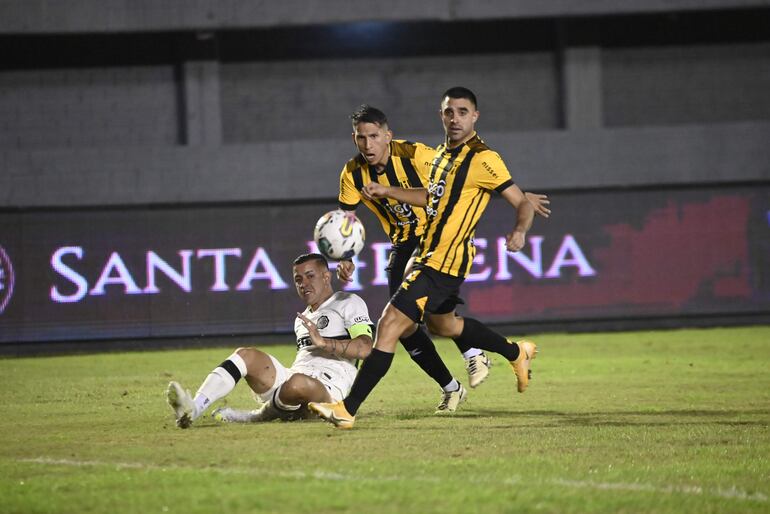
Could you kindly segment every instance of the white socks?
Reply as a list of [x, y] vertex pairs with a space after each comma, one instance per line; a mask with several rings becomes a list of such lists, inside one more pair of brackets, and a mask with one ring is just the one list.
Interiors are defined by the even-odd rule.
[[276, 407], [280, 410], [287, 411], [295, 411], [297, 410], [302, 406], [298, 404], [294, 405], [290, 405], [283, 402], [280, 398], [280, 392], [281, 388], [279, 387], [273, 396], [273, 402]]
[[472, 348], [467, 351], [463, 353], [463, 357], [466, 359], [482, 354], [484, 352], [480, 349], [476, 348]]
[[197, 418], [207, 409], [210, 404], [230, 393], [235, 386], [237, 382], [247, 374], [247, 369], [246, 364], [242, 357], [236, 353], [233, 353], [221, 364], [210, 373], [199, 388], [193, 400], [195, 405], [195, 411], [193, 415], [193, 419]]
[[444, 392], [453, 392], [459, 390], [460, 385], [458, 381], [454, 378], [453, 377], [452, 381], [445, 386], [441, 387]]

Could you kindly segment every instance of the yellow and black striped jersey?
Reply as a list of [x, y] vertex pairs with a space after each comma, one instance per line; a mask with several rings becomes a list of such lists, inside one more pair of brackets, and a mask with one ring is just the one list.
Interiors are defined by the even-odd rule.
[[372, 202], [362, 197], [361, 190], [368, 182], [375, 182], [385, 185], [407, 188], [419, 188], [426, 187], [430, 164], [435, 154], [435, 149], [421, 143], [415, 143], [402, 140], [393, 140], [390, 144], [390, 157], [384, 170], [378, 174], [374, 167], [369, 165], [360, 154], [347, 162], [340, 175], [339, 204], [343, 210], [354, 210], [361, 201], [377, 216], [384, 230], [393, 244], [405, 241], [411, 237], [422, 235], [426, 217], [424, 209], [390, 199], [383, 198]]
[[439, 146], [432, 162], [428, 187], [427, 223], [423, 236], [418, 261], [431, 268], [453, 276], [464, 277], [470, 270], [476, 251], [473, 241], [476, 226], [488, 203], [493, 190], [501, 192], [514, 183], [500, 155], [488, 148], [476, 133], [470, 140], [454, 149], [447, 149], [445, 145]]

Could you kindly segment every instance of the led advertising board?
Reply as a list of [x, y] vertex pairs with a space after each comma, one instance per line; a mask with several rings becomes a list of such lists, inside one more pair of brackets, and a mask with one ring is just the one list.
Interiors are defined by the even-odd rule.
[[[312, 232], [316, 219], [336, 204], [318, 204], [209, 206], [0, 212], [0, 343], [9, 342], [245, 334], [291, 332], [294, 316], [303, 306], [293, 287], [292, 259], [313, 249]], [[476, 232], [477, 257], [461, 292], [466, 303], [458, 311], [490, 323], [506, 323], [770, 312], [770, 187], [733, 187], [719, 188], [577, 192], [551, 195], [553, 214], [550, 219], [537, 218], [522, 252], [506, 253], [503, 238], [513, 228], [514, 212], [501, 198], [493, 198]], [[377, 319], [388, 297], [384, 268], [389, 246], [379, 224], [363, 206], [357, 211], [367, 227], [367, 244], [356, 260], [358, 269], [354, 282], [344, 288], [359, 293], [368, 303], [372, 319]]]

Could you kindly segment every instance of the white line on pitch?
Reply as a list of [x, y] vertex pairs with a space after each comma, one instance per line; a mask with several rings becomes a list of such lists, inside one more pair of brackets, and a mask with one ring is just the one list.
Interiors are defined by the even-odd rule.
[[[767, 502], [769, 497], [761, 492], [750, 493], [734, 487], [709, 489], [693, 485], [661, 487], [645, 483], [601, 482], [555, 478], [541, 481], [548, 484], [569, 488], [616, 491], [646, 492], [658, 494], [675, 494], [716, 497], [728, 499]], [[77, 467], [113, 467], [117, 469], [131, 469], [161, 471], [172, 470], [212, 472], [222, 474], [263, 475], [249, 468], [205, 468], [173, 465], [163, 466], [153, 464], [110, 462], [91, 460], [58, 459], [39, 457], [18, 459], [19, 462], [47, 465], [55, 465]], [[403, 477], [393, 476], [351, 476], [338, 473], [318, 470], [308, 472], [302, 471], [272, 472], [273, 476], [296, 479], [313, 479], [325, 481], [353, 481], [370, 480], [378, 482], [385, 481], [400, 481]], [[436, 482], [443, 481], [433, 477], [418, 477], [410, 476], [409, 481]], [[514, 477], [499, 482], [505, 485], [521, 483], [522, 478]], [[468, 481], [489, 484], [488, 479], [468, 480]]]

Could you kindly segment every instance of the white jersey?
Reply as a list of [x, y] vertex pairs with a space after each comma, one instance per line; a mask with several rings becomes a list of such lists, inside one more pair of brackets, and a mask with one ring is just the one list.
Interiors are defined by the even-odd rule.
[[[365, 302], [357, 295], [349, 292], [337, 291], [314, 311], [308, 306], [302, 314], [315, 323], [322, 337], [337, 339], [351, 339], [348, 328], [357, 324], [372, 324]], [[295, 320], [294, 329], [297, 339], [297, 354], [292, 368], [320, 364], [317, 360], [332, 361], [337, 361], [355, 366], [355, 360], [331, 355], [319, 349], [312, 347], [309, 333], [298, 316]]]

